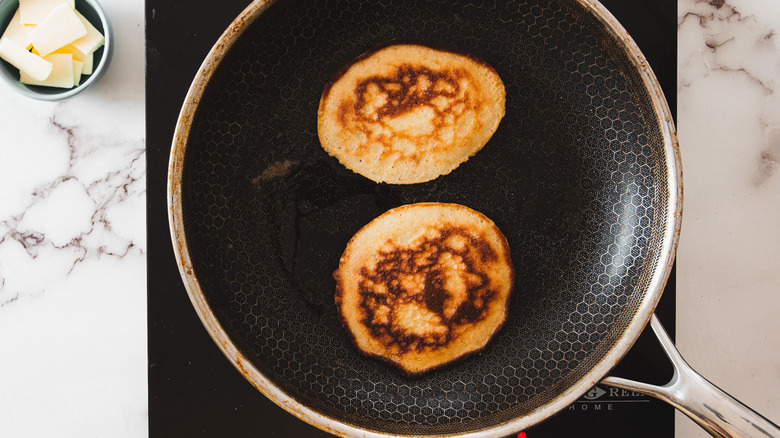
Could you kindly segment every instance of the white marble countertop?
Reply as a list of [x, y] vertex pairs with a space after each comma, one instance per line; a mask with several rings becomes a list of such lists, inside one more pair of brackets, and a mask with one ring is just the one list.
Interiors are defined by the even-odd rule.
[[[780, 421], [780, 253], [780, 3], [775, 0], [681, 0], [679, 4], [678, 53], [678, 106], [677, 125], [683, 165], [684, 194], [683, 223], [677, 258], [677, 347], [695, 369], [735, 397], [776, 422]], [[708, 436], [684, 416], [678, 414], [677, 437]]]
[[138, 437], [147, 435], [147, 392], [145, 222], [144, 6], [142, 1], [101, 0], [115, 31], [114, 59], [103, 79], [81, 95], [61, 103], [38, 102], [19, 95], [4, 84], [0, 86], [0, 437]]
[[[136, 437], [147, 436], [144, 97], [144, 9], [142, 1], [101, 0], [113, 22], [117, 43], [112, 66], [100, 83], [80, 96], [57, 105], [25, 99], [6, 87], [0, 87], [0, 365], [0, 436], [7, 437]], [[680, 0], [678, 47], [678, 129], [684, 168], [684, 221], [677, 261], [677, 344], [687, 361], [707, 378], [774, 421], [780, 419], [780, 129], [780, 3], [775, 0]], [[676, 435], [683, 438], [706, 436], [694, 423], [679, 415]]]

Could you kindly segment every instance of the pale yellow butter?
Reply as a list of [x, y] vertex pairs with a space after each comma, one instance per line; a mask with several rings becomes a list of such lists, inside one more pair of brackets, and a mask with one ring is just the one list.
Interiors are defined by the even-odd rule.
[[76, 86], [80, 84], [83, 70], [84, 63], [80, 61], [73, 59], [72, 64], [73, 62], [74, 80], [74, 86]]
[[82, 60], [81, 60], [84, 64], [82, 74], [87, 75], [91, 75], [93, 72], [94, 54], [89, 54]]
[[82, 76], [92, 74], [94, 65], [94, 51], [105, 44], [105, 36], [75, 9], [75, 0], [19, 0], [19, 7], [0, 39], [0, 57], [20, 69], [20, 80], [24, 84], [65, 88], [71, 88], [80, 84]]
[[40, 24], [49, 14], [56, 7], [63, 3], [70, 4], [71, 8], [75, 8], [75, 0], [19, 0], [20, 17], [23, 24]]
[[75, 85], [74, 76], [73, 55], [68, 53], [59, 53], [46, 56], [43, 59], [53, 64], [53, 68], [49, 77], [44, 80], [37, 80], [27, 75], [22, 71], [20, 77], [21, 82], [25, 84], [55, 87], [62, 88], [71, 88]]
[[76, 14], [84, 25], [87, 31], [86, 35], [71, 43], [71, 45], [82, 51], [83, 53], [88, 54], [92, 53], [104, 44], [105, 39], [103, 34], [96, 28], [82, 15], [76, 10]]
[[24, 74], [29, 77], [39, 81], [47, 79], [53, 71], [53, 63], [29, 52], [23, 47], [11, 40], [6, 38], [0, 38], [0, 57], [17, 68]]
[[30, 38], [33, 45], [38, 52], [44, 57], [62, 47], [71, 43], [87, 34], [87, 30], [79, 17], [71, 6], [66, 3], [63, 3], [52, 10], [48, 16], [30, 34]]
[[20, 9], [17, 9], [8, 26], [5, 30], [2, 36], [4, 38], [8, 38], [28, 50], [32, 45], [29, 35], [30, 32], [35, 29], [36, 25], [25, 25], [21, 22], [20, 13]]
[[[93, 73], [93, 68], [94, 54], [92, 53], [86, 54], [81, 51], [75, 47], [71, 45], [67, 45], [51, 53], [53, 54], [68, 53], [73, 55], [74, 62], [79, 61], [83, 63], [84, 65], [82, 73], [84, 75], [89, 75]], [[33, 47], [32, 52], [33, 54], [40, 55]]]

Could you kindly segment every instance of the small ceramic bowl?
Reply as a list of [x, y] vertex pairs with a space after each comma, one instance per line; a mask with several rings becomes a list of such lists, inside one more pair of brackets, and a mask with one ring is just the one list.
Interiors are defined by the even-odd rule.
[[[19, 70], [3, 60], [0, 60], [0, 77], [16, 91], [31, 98], [48, 101], [63, 100], [81, 93], [99, 80], [104, 74], [110, 63], [113, 49], [113, 33], [107, 16], [97, 0], [75, 0], [75, 9], [81, 14], [105, 36], [105, 44], [94, 52], [94, 65], [92, 74], [82, 76], [80, 84], [70, 89], [48, 87], [22, 84], [19, 79]], [[0, 36], [5, 30], [16, 11], [19, 5], [18, 0], [0, 0]]]

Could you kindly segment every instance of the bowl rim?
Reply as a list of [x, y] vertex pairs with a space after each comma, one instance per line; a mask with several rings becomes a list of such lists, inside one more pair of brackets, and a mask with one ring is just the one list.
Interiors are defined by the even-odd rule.
[[[11, 75], [7, 68], [0, 68], [0, 75], [11, 88], [22, 95], [38, 100], [45, 101], [59, 101], [72, 97], [81, 93], [95, 83], [103, 76], [111, 61], [113, 53], [113, 31], [110, 21], [101, 4], [96, 0], [76, 0], [87, 4], [99, 17], [105, 38], [102, 55], [92, 74], [82, 83], [70, 89], [64, 89], [60, 92], [48, 93], [41, 93], [21, 83], [19, 79]], [[0, 6], [6, 3], [14, 3], [18, 6], [19, 0], [0, 0]]]

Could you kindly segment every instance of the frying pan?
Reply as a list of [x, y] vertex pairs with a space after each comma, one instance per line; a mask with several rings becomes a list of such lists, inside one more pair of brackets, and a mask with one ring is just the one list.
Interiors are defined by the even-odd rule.
[[[320, 1], [255, 1], [232, 23], [206, 58], [190, 89], [180, 115], [172, 147], [168, 183], [169, 222], [177, 260], [189, 296], [206, 329], [234, 366], [261, 392], [300, 419], [341, 436], [504, 436], [539, 422], [569, 405], [607, 375], [650, 321], [675, 366], [675, 377], [662, 388], [610, 377], [603, 382], [670, 400], [715, 436], [780, 436], [777, 427], [696, 375], [682, 360], [652, 314], [671, 269], [680, 227], [682, 190], [680, 160], [672, 118], [654, 75], [628, 34], [598, 2], [585, 0], [453, 1], [390, 0]], [[391, 208], [415, 202], [451, 202], [465, 205], [489, 216], [507, 236], [517, 274], [507, 324], [482, 353], [417, 379], [406, 379], [394, 369], [358, 354], [340, 324], [333, 298], [335, 283], [331, 275], [349, 238], [373, 218]], [[346, 63], [378, 45], [407, 38], [478, 55], [497, 70], [507, 87], [506, 116], [486, 147], [450, 174], [422, 184], [403, 186], [376, 184], [344, 168], [320, 147], [317, 135], [317, 108], [323, 85]], [[682, 396], [694, 392], [707, 400], [687, 403]]]

